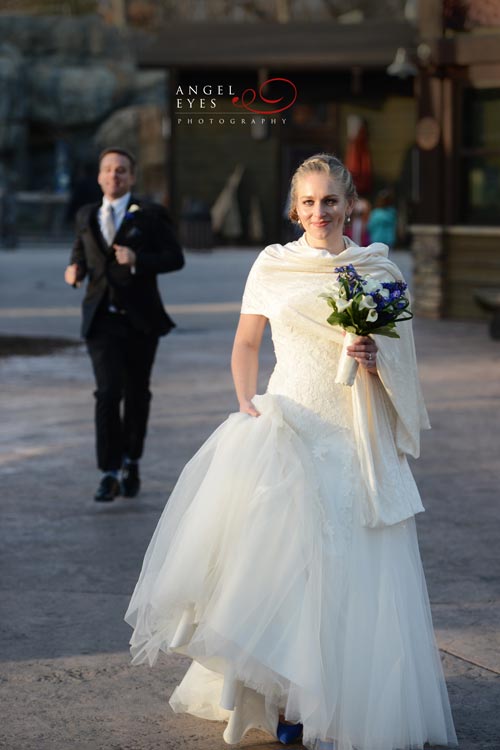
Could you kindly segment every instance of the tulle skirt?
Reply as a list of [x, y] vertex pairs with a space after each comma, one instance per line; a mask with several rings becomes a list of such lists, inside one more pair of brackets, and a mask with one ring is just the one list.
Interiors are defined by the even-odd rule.
[[236, 744], [250, 727], [257, 727], [275, 735], [279, 712], [304, 726], [304, 746], [316, 750], [328, 741], [337, 750], [414, 750], [425, 745], [456, 746], [456, 738], [432, 622], [413, 518], [393, 526], [371, 529], [360, 524], [356, 498], [361, 491], [355, 448], [346, 430], [333, 431], [328, 447], [318, 456], [287, 422], [277, 398], [268, 393], [255, 401], [262, 414], [258, 419], [233, 413], [208, 439], [181, 474], [146, 553], [143, 568], [125, 618], [134, 629], [130, 644], [134, 663], [154, 663], [160, 650], [180, 652], [195, 660], [171, 698], [171, 707], [207, 719], [228, 721], [224, 740]]

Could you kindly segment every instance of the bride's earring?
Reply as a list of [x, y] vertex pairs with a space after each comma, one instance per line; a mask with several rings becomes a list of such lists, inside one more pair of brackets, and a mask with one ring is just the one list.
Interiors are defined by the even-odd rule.
[[345, 217], [345, 224], [350, 224], [351, 220], [351, 218], [350, 214]]

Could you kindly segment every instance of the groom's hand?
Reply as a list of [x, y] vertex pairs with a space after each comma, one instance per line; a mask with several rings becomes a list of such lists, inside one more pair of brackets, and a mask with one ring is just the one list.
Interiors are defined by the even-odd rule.
[[126, 246], [122, 246], [114, 243], [113, 247], [115, 250], [115, 256], [117, 261], [120, 265], [124, 265], [135, 266], [136, 260], [136, 255], [132, 249]]
[[80, 283], [78, 279], [78, 264], [75, 263], [70, 265], [66, 268], [64, 276], [65, 282], [71, 286], [75, 287], [79, 287]]

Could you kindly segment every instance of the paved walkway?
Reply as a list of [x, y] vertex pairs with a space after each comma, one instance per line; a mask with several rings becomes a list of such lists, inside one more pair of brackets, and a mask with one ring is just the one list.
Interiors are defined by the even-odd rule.
[[[93, 456], [92, 377], [82, 344], [48, 356], [0, 359], [2, 405], [0, 422], [1, 540], [0, 697], [4, 714], [0, 723], [0, 748], [11, 750], [111, 750], [223, 749], [220, 725], [172, 715], [166, 700], [186, 667], [185, 659], [165, 656], [154, 668], [129, 666], [127, 644], [130, 632], [122, 620], [149, 538], [183, 464], [235, 406], [228, 366], [239, 295], [255, 251], [227, 251], [208, 255], [190, 254], [186, 270], [161, 280], [179, 328], [162, 343], [155, 370], [152, 419], [143, 466], [144, 488], [141, 498], [101, 507], [91, 501], [96, 482]], [[424, 435], [422, 457], [413, 467], [427, 510], [418, 520], [420, 542], [438, 638], [462, 750], [499, 750], [500, 660], [499, 638], [500, 608], [499, 500], [500, 344], [489, 340], [484, 323], [416, 321], [416, 334], [423, 385], [434, 429]], [[64, 336], [78, 340], [77, 300], [81, 294], [60, 284], [66, 254], [60, 249], [40, 251], [35, 247], [0, 255], [0, 333]], [[281, 747], [255, 731], [241, 745], [254, 750]], [[268, 339], [264, 347], [262, 383], [272, 367], [272, 352]]]

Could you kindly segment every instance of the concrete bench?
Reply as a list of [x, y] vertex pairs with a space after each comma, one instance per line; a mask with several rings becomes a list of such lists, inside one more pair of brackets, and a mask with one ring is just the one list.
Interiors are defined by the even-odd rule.
[[500, 288], [482, 288], [474, 290], [474, 298], [479, 307], [488, 312], [493, 314], [490, 322], [489, 330], [491, 338], [496, 340], [500, 340]]

